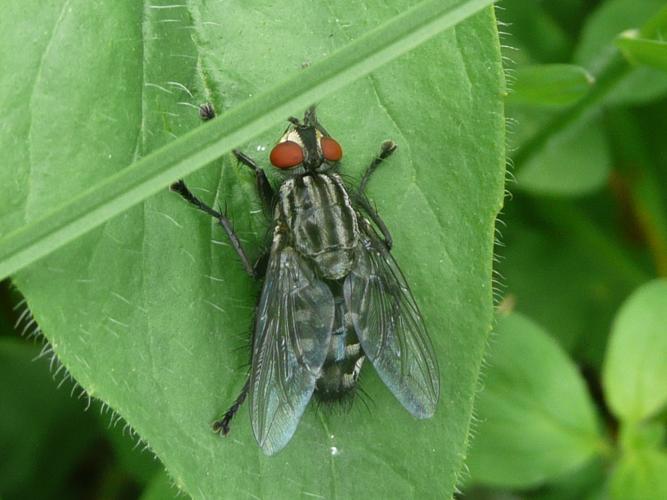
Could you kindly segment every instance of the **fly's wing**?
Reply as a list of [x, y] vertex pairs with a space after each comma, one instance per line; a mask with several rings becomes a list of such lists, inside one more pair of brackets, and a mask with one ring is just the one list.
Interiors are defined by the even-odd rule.
[[281, 245], [279, 239], [274, 242], [257, 314], [254, 336], [250, 393], [252, 427], [256, 440], [266, 454], [271, 455], [283, 448], [292, 437], [315, 388], [315, 383], [325, 359], [330, 341], [334, 318], [334, 299], [328, 286], [317, 278], [307, 262], [290, 247]]
[[429, 418], [434, 414], [439, 395], [439, 372], [432, 344], [428, 336], [421, 314], [403, 275], [392, 256], [369, 223], [360, 217], [361, 240], [356, 251], [355, 266], [344, 282], [344, 294], [347, 307], [351, 314], [353, 325], [364, 351], [383, 381], [405, 408], [417, 418]]

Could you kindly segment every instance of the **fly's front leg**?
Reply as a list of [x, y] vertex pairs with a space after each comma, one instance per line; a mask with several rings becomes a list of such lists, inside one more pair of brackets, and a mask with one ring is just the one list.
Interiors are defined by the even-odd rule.
[[207, 121], [211, 120], [216, 117], [215, 111], [211, 103], [206, 103], [199, 106], [199, 115], [202, 121]]
[[372, 206], [365, 193], [367, 185], [371, 177], [379, 165], [387, 158], [392, 155], [398, 146], [391, 140], [383, 142], [379, 155], [375, 157], [364, 173], [359, 186], [358, 195], [358, 202], [374, 223], [382, 233], [385, 245], [389, 251], [391, 250], [393, 243], [391, 235], [386, 225], [374, 207]]
[[[255, 173], [256, 181], [256, 186], [265, 211], [268, 217], [271, 217], [271, 212], [274, 194], [273, 188], [269, 182], [264, 171], [256, 163], [253, 159], [240, 151], [235, 149], [233, 153], [238, 161], [251, 169]], [[209, 121], [217, 116], [213, 107], [209, 102], [200, 106], [199, 111], [200, 118], [204, 121]]]
[[392, 249], [393, 241], [390, 232], [383, 220], [365, 195], [359, 194], [356, 202], [362, 207], [382, 234], [384, 243], [388, 251]]
[[367, 185], [371, 177], [379, 165], [387, 158], [394, 153], [397, 147], [396, 143], [390, 140], [383, 142], [379, 155], [375, 157], [364, 173], [359, 186], [359, 193], [364, 196]]
[[191, 192], [182, 179], [171, 185], [171, 190], [177, 193], [193, 206], [217, 220], [226, 233], [229, 238], [233, 248], [237, 253], [245, 270], [251, 277], [256, 278], [255, 270], [238, 237], [234, 230], [231, 222], [224, 213], [219, 212], [207, 205]]
[[274, 198], [274, 192], [263, 169], [258, 166], [254, 160], [242, 152], [235, 149], [233, 152], [238, 161], [251, 169], [255, 173], [256, 181], [256, 187], [266, 214], [270, 218], [272, 214], [271, 212]]
[[[182, 179], [170, 185], [171, 190], [179, 194], [188, 202], [205, 213], [216, 219], [225, 231], [234, 249], [238, 255], [246, 272], [253, 278], [258, 278], [257, 270], [257, 263], [251, 264], [250, 260], [233, 228], [232, 224], [225, 214], [215, 210], [207, 205], [191, 192]], [[204, 103], [199, 108], [199, 115], [202, 121], [209, 121], [216, 117], [215, 111], [211, 103]], [[262, 176], [266, 179], [262, 170]], [[266, 184], [270, 187], [267, 179]]]

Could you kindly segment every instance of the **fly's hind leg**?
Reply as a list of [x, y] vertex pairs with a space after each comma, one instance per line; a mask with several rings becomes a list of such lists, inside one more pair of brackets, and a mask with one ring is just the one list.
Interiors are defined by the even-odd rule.
[[367, 168], [363, 175], [359, 186], [358, 195], [358, 202], [374, 223], [381, 232], [383, 236], [384, 242], [388, 250], [392, 249], [393, 241], [391, 235], [386, 225], [376, 210], [366, 196], [365, 191], [370, 178], [381, 163], [395, 152], [397, 145], [392, 141], [388, 140], [382, 144], [380, 152]]
[[212, 425], [214, 431], [220, 433], [226, 437], [230, 431], [230, 423], [244, 402], [249, 392], [250, 377], [248, 377], [240, 393], [234, 402], [226, 412], [221, 419], [215, 421]]

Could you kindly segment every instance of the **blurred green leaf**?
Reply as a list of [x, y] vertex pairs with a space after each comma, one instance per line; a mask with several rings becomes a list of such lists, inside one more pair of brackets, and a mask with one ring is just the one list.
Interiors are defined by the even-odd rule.
[[555, 107], [541, 107], [513, 105], [510, 104], [506, 106], [506, 110], [508, 117], [508, 142], [509, 150], [512, 151], [520, 148], [528, 142], [536, 135], [548, 124], [550, 120], [557, 116], [561, 108]]
[[82, 412], [85, 403], [69, 395], [69, 387], [56, 391], [56, 385], [50, 374], [47, 359], [32, 361], [39, 355], [39, 348], [11, 338], [0, 338], [0, 392], [2, 404], [0, 415], [0, 495], [6, 498], [70, 498], [77, 494], [75, 486], [69, 483], [85, 450], [91, 446], [99, 432], [93, 415]]
[[[631, 29], [642, 27], [656, 15], [664, 5], [664, 0], [612, 0], [601, 3], [596, 12], [589, 17], [581, 36], [581, 41], [574, 56], [574, 63], [587, 67], [596, 77], [615, 55], [617, 51], [614, 41], [619, 33]], [[667, 93], [667, 75], [651, 69], [638, 68], [630, 71], [615, 84], [615, 88], [605, 97], [605, 102], [615, 104], [626, 104], [646, 102]]]
[[667, 4], [663, 2], [661, 8], [641, 27], [640, 34], [641, 36], [653, 39], [658, 39], [662, 40], [664, 37], [665, 30], [667, 30]]
[[[362, 372], [362, 385], [374, 400], [369, 414], [359, 402], [349, 414], [325, 413], [310, 405], [290, 445], [276, 457], [264, 457], [252, 435], [246, 406], [242, 409], [227, 440], [213, 434], [209, 424], [229, 406], [244, 383], [257, 285], [246, 276], [218, 226], [165, 190], [20, 273], [15, 279], [56, 352], [83, 387], [122, 415], [163, 461], [176, 485], [196, 497], [238, 496], [353, 496], [361, 483], [374, 496], [450, 496], [463, 461], [478, 372], [493, 318], [491, 272], [495, 216], [502, 205], [504, 174], [503, 76], [493, 8], [488, 9], [318, 104], [321, 121], [345, 147], [344, 173], [357, 178], [386, 138], [395, 138], [400, 150], [372, 181], [371, 195], [393, 233], [396, 251], [430, 328], [441, 368], [443, 396], [434, 419], [418, 422], [405, 411], [369, 367]], [[32, 31], [56, 34], [37, 41], [22, 57], [41, 62], [41, 75], [19, 65], [11, 80], [20, 88], [12, 118], [26, 126], [12, 131], [19, 159], [1, 169], [6, 185], [22, 184], [14, 208], [28, 221], [198, 125], [196, 103], [212, 100], [218, 110], [231, 109], [287, 77], [297, 77], [303, 65], [318, 64], [336, 50], [414, 5], [408, 0], [330, 4], [315, 2], [171, 2], [151, 5], [80, 1], [71, 10], [66, 2]], [[227, 157], [187, 178], [192, 188], [208, 202], [225, 204], [241, 238], [255, 256], [261, 252], [266, 229], [250, 172]], [[263, 165], [268, 165], [266, 149], [279, 138], [286, 124], [280, 124], [243, 148]], [[25, 31], [4, 19], [0, 36], [24, 39]], [[366, 482], [371, 475], [380, 475], [383, 481]], [[17, 12], [26, 2], [12, 2]], [[444, 138], [434, 141], [434, 129]]]
[[[155, 474], [138, 500], [177, 500], [183, 498], [183, 493], [178, 490], [173, 484], [173, 482], [164, 471]], [[222, 492], [220, 492], [218, 497], [222, 497]]]
[[667, 129], [645, 112], [632, 111], [625, 109], [614, 109], [606, 113], [605, 120], [615, 159], [615, 176], [612, 186], [616, 195], [624, 205], [621, 223], [630, 228], [629, 232], [637, 238], [641, 238], [653, 262], [656, 273], [663, 277], [667, 276], [667, 199], [664, 192], [664, 187], [667, 183], [661, 179], [660, 153], [651, 152], [646, 127], [642, 128], [643, 123], [651, 129], [656, 128], [663, 132]]
[[647, 449], [636, 452], [624, 454], [612, 473], [610, 490], [612, 500], [635, 500], [662, 499], [667, 498], [667, 454], [663, 451]]
[[110, 425], [110, 418], [106, 415], [100, 413], [99, 417], [102, 427], [106, 426], [106, 435], [112, 446], [117, 465], [136, 481], [140, 484], [146, 484], [159, 472], [164, 470], [164, 468], [159, 460], [155, 457], [150, 449], [145, 449], [146, 445], [141, 443], [138, 436], [130, 434], [130, 429], [125, 427], [123, 422], [114, 422], [115, 425]]
[[553, 479], [546, 485], [535, 492], [531, 492], [528, 496], [529, 500], [607, 500], [607, 496], [604, 491], [608, 477], [607, 465], [603, 459], [595, 459], [590, 461], [583, 466]]
[[[623, 102], [637, 102], [667, 93], [667, 75], [651, 70], [654, 74], [644, 74], [641, 69], [633, 69], [620, 55], [617, 48], [612, 44], [614, 39], [619, 32], [627, 28], [627, 24], [635, 20], [641, 25], [645, 24], [643, 33], [650, 33], [655, 27], [658, 19], [662, 19], [662, 13], [655, 15], [659, 10], [660, 4], [654, 4], [652, 0], [640, 5], [632, 1], [618, 0], [603, 4], [588, 23], [584, 32], [580, 56], [574, 61], [578, 64], [586, 67], [596, 76], [596, 86], [574, 105], [550, 119], [528, 138], [523, 140], [520, 147], [513, 156], [518, 176], [534, 158], [548, 153], [550, 145], [564, 141], [577, 135], [576, 129], [597, 128], [591, 120], [598, 118], [602, 105]], [[600, 166], [591, 167], [578, 163], [581, 158], [576, 147], [563, 150], [560, 160], [563, 165], [573, 165], [577, 169], [585, 169], [584, 179], [599, 178], [601, 171]], [[540, 172], [541, 161], [533, 162], [533, 168]], [[600, 157], [606, 154], [598, 150], [596, 157]], [[574, 155], [570, 161], [570, 151]], [[578, 188], [574, 193], [581, 192]]]
[[611, 162], [607, 141], [603, 131], [598, 120], [580, 120], [580, 121], [552, 135], [540, 150], [533, 153], [517, 172], [517, 187], [532, 194], [545, 195], [576, 196], [587, 194], [602, 187], [608, 178]]
[[[560, 0], [557, 2], [541, 2], [539, 3], [545, 11], [549, 13], [558, 24], [570, 37], [572, 42], [576, 38], [593, 5], [589, 0]], [[561, 61], [567, 59], [561, 57]], [[511, 3], [513, 0], [509, 0]]]
[[620, 48], [624, 55], [631, 63], [645, 65], [660, 70], [667, 71], [667, 42], [660, 40], [655, 40], [639, 38], [639, 31], [628, 31], [619, 36], [616, 40], [616, 45]]
[[606, 355], [603, 373], [603, 379], [607, 400], [614, 413], [623, 420], [634, 422], [650, 417], [659, 411], [667, 402], [667, 334], [667, 280], [656, 280], [639, 288], [624, 304], [615, 319]]
[[463, 495], [459, 495], [453, 498], [462, 498], [466, 500], [526, 500], [525, 495], [518, 493], [505, 490], [495, 489], [478, 486], [470, 488], [464, 490]]
[[609, 271], [620, 267], [617, 261], [607, 259], [588, 241], [583, 241], [575, 235], [562, 232], [561, 227], [575, 229], [569, 218], [569, 214], [556, 205], [537, 223], [529, 224], [537, 209], [534, 204], [516, 205], [524, 201], [517, 197], [513, 207], [507, 211], [507, 229], [503, 231], [502, 240], [505, 245], [499, 252], [502, 257], [497, 269], [504, 278], [507, 294], [512, 296], [516, 302], [516, 310], [532, 318], [549, 332], [563, 348], [576, 355], [581, 354], [581, 348], [589, 349], [599, 357], [599, 362], [592, 365], [599, 366], [609, 329], [617, 308], [635, 286], [627, 284], [624, 277]]
[[496, 336], [492, 337], [488, 358], [488, 368], [483, 378], [484, 386], [476, 405], [479, 422], [468, 462], [473, 482], [503, 487], [525, 488], [541, 484], [581, 465], [594, 456], [603, 444], [597, 424], [594, 406], [587, 393], [586, 387], [574, 364], [544, 330], [522, 315], [515, 313], [498, 319]]
[[519, 66], [516, 71], [516, 77], [507, 100], [508, 104], [560, 106], [564, 106], [574, 103], [587, 93], [594, 82], [594, 78], [583, 68], [575, 65], [562, 64]]
[[[498, 15], [501, 21], [508, 24], [507, 38], [503, 40], [504, 44], [519, 50], [519, 61], [546, 63], [565, 60], [572, 48], [573, 41], [546, 9], [544, 3], [533, 0], [510, 0], [501, 3]], [[510, 57], [515, 58], [516, 54], [510, 51]]]
[[658, 449], [664, 445], [667, 431], [663, 422], [647, 421], [649, 422], [622, 422], [618, 439], [621, 449], [627, 453], [632, 453], [639, 450], [650, 449]]

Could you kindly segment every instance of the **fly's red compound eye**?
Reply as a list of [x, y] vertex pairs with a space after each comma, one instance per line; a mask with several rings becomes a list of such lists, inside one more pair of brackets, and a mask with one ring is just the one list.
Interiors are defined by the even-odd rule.
[[333, 138], [329, 137], [324, 137], [320, 140], [322, 153], [325, 159], [329, 161], [339, 161], [342, 157], [342, 149], [340, 145]]
[[292, 141], [283, 141], [285, 142], [278, 143], [272, 150], [270, 154], [270, 161], [275, 168], [286, 169], [294, 167], [303, 162], [304, 158], [304, 154], [300, 145]]

